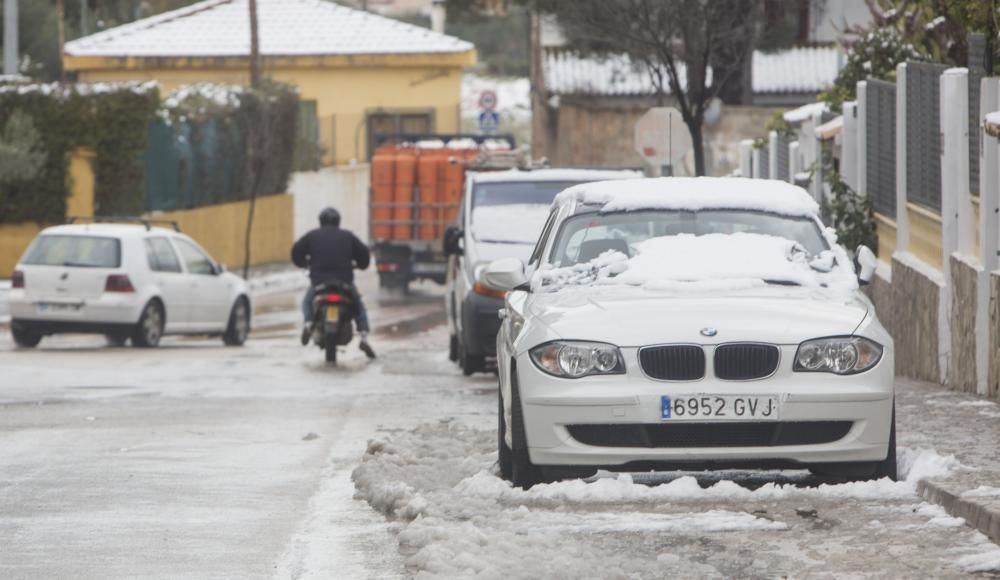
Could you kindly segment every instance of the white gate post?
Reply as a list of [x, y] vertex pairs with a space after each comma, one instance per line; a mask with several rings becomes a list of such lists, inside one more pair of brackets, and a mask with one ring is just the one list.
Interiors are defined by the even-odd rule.
[[855, 148], [857, 156], [856, 166], [857, 170], [857, 187], [855, 190], [860, 196], [868, 196], [867, 171], [867, 95], [867, 85], [866, 81], [858, 81], [857, 86], [857, 131]]
[[802, 171], [800, 153], [800, 145], [799, 141], [794, 141], [788, 144], [789, 166], [789, 177], [788, 181], [793, 184], [796, 184], [796, 174]]
[[778, 136], [776, 131], [770, 131], [768, 136], [769, 158], [769, 179], [779, 179], [778, 174]]
[[910, 230], [908, 217], [907, 180], [907, 127], [906, 123], [907, 113], [906, 92], [907, 88], [906, 79], [906, 63], [899, 63], [896, 69], [896, 113], [895, 127], [896, 159], [896, 241], [895, 252], [908, 252], [910, 243]]
[[843, 107], [843, 118], [844, 122], [842, 134], [841, 157], [841, 173], [843, 181], [853, 190], [858, 192], [857, 171], [857, 102], [844, 102]]

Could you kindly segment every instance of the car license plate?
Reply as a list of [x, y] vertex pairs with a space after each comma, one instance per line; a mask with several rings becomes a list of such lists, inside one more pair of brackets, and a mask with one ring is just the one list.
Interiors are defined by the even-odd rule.
[[79, 310], [81, 305], [78, 304], [41, 302], [36, 304], [36, 311], [40, 313], [55, 313], [74, 312]]
[[412, 272], [420, 274], [433, 273], [445, 273], [447, 270], [447, 263], [415, 263], [412, 268]]
[[329, 322], [335, 322], [339, 321], [339, 307], [333, 306], [328, 306], [326, 309], [326, 320]]
[[663, 395], [661, 399], [661, 419], [673, 421], [704, 420], [736, 420], [773, 421], [778, 420], [780, 411], [779, 396], [729, 395], [707, 395], [673, 396]]

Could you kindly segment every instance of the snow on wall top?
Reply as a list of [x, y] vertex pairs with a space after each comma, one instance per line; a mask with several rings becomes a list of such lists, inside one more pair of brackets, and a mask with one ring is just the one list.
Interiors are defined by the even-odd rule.
[[985, 118], [986, 122], [990, 124], [996, 125], [1000, 125], [1000, 111], [988, 113]]
[[[463, 53], [475, 49], [471, 43], [423, 28], [323, 0], [258, 0], [260, 51], [263, 56], [451, 53]], [[65, 52], [71, 56], [122, 57], [206, 57], [249, 56], [250, 38], [247, 0], [206, 0], [196, 4], [124, 25], [66, 43]]]
[[783, 113], [783, 117], [786, 122], [793, 123], [797, 123], [805, 121], [812, 118], [815, 114], [821, 114], [829, 111], [829, 105], [825, 102], [809, 103]]
[[558, 194], [553, 203], [560, 204], [574, 202], [601, 205], [604, 212], [655, 209], [694, 210], [717, 208], [756, 210], [792, 216], [812, 217], [819, 214], [819, 205], [803, 188], [778, 180], [702, 177], [691, 178], [675, 177], [661, 178], [609, 181], [577, 185]]
[[560, 168], [528, 170], [511, 169], [504, 171], [496, 171], [472, 173], [473, 179], [476, 183], [495, 182], [515, 182], [520, 181], [527, 182], [550, 181], [596, 181], [630, 179], [637, 179], [642, 177], [642, 173], [638, 171], [626, 170], [567, 169]]
[[[645, 68], [622, 55], [591, 59], [568, 51], [551, 50], [546, 53], [544, 67], [546, 88], [554, 94], [581, 94], [605, 96], [649, 95], [656, 91]], [[812, 48], [796, 48], [770, 53], [755, 51], [752, 59], [753, 73], [752, 89], [756, 93], [789, 93], [822, 91], [831, 87], [843, 63], [836, 48], [828, 47]], [[682, 67], [679, 71], [682, 84], [687, 78]]]

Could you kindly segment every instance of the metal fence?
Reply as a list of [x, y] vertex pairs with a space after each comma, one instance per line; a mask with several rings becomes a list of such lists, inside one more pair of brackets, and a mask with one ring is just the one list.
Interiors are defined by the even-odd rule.
[[766, 147], [758, 149], [759, 161], [758, 166], [754, 168], [755, 173], [754, 178], [766, 179], [770, 178], [770, 162], [769, 149]]
[[771, 178], [787, 181], [791, 181], [790, 176], [790, 169], [789, 146], [794, 139], [779, 133], [776, 140], [777, 146], [776, 164], [777, 170], [777, 174]]
[[867, 193], [872, 200], [875, 211], [894, 218], [896, 214], [896, 150], [895, 134], [896, 128], [896, 84], [878, 80], [868, 80], [867, 85], [866, 124], [866, 148], [867, 162], [866, 167]]
[[969, 73], [968, 77], [969, 87], [968, 93], [969, 111], [969, 151], [970, 187], [972, 191], [977, 191], [979, 187], [979, 148], [980, 144], [979, 135], [980, 116], [979, 115], [981, 80], [986, 76], [987, 44], [985, 35], [974, 33], [968, 35], [968, 59], [967, 66]]
[[906, 69], [906, 104], [907, 144], [906, 166], [907, 178], [907, 199], [940, 213], [941, 206], [941, 178], [940, 165], [941, 149], [939, 92], [940, 76], [948, 67], [944, 65], [915, 62], [908, 62]]

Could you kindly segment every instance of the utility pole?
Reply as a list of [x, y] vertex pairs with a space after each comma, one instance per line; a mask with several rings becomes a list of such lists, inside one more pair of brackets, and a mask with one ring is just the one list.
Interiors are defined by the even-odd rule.
[[4, 0], [4, 75], [14, 75], [18, 74], [18, 63], [19, 59], [18, 48], [18, 0]]
[[89, 36], [89, 9], [88, 0], [80, 0], [80, 26], [81, 36]]
[[60, 79], [61, 82], [65, 82], [66, 78], [63, 60], [65, 40], [64, 11], [64, 0], [57, 0], [57, 17], [59, 57]]
[[250, 83], [253, 88], [258, 88], [261, 80], [261, 67], [259, 49], [258, 28], [257, 5], [256, 0], [249, 0], [250, 34]]
[[537, 10], [532, 8], [530, 12], [529, 50], [530, 86], [532, 117], [531, 157], [538, 159], [546, 155], [549, 142], [549, 114], [547, 98], [547, 91], [544, 74], [544, 56], [542, 42], [542, 26], [541, 17]]

